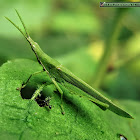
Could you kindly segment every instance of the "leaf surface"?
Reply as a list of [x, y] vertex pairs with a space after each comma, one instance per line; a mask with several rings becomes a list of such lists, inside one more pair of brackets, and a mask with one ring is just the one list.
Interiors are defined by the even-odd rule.
[[[97, 106], [91, 102], [87, 100], [76, 95], [70, 94], [65, 95], [64, 98], [63, 103], [65, 111], [65, 115], [61, 115], [60, 102], [60, 97], [58, 93], [54, 89], [48, 77], [43, 73], [32, 78], [30, 87], [37, 88], [37, 85], [41, 83], [45, 80], [48, 82], [49, 86], [42, 91], [47, 95], [51, 97], [52, 109], [42, 108], [34, 101], [30, 103], [28, 99], [22, 99], [20, 92], [15, 89], [21, 86], [23, 82], [27, 80], [30, 75], [31, 74], [37, 71], [42, 70], [42, 67], [37, 63], [33, 61], [24, 59], [18, 59], [20, 60], [9, 61], [1, 66], [0, 71], [0, 103], [1, 107], [0, 121], [0, 139], [6, 139], [22, 140], [26, 139], [41, 140], [50, 139], [54, 140], [73, 139], [77, 139], [86, 140], [84, 139], [92, 140], [96, 139], [97, 140], [113, 140], [111, 139], [117, 140], [121, 139], [116, 134], [122, 134], [129, 139], [134, 140], [135, 138], [134, 134], [129, 125], [130, 120], [126, 119], [115, 114], [110, 111], [103, 111]], [[139, 103], [134, 102], [128, 107], [133, 110], [134, 106], [139, 105]], [[30, 94], [31, 90], [30, 91], [28, 87], [22, 94]], [[134, 129], [138, 132], [138, 126]], [[132, 121], [134, 127], [137, 123], [133, 123]], [[138, 111], [136, 115], [138, 114], [137, 119], [139, 115]]]

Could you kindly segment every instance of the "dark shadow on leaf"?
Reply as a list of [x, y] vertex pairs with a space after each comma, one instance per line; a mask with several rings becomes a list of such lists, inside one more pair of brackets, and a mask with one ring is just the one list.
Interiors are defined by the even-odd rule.
[[37, 88], [27, 85], [25, 88], [21, 89], [20, 94], [21, 92], [21, 97], [24, 99], [31, 99], [31, 98], [34, 93], [36, 89]]

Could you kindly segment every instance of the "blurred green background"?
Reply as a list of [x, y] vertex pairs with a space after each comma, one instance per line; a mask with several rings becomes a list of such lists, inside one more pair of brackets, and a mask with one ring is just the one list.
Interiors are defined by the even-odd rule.
[[[89, 0], [77, 0], [73, 1], [69, 0], [46, 0], [12, 0], [14, 1], [6, 0], [1, 0], [0, 5], [1, 5], [0, 12], [0, 65], [10, 60], [21, 58], [31, 59], [37, 61], [29, 45], [18, 30], [5, 19], [4, 16], [8, 17], [16, 23], [23, 31], [23, 28], [15, 12], [14, 7], [18, 10], [22, 17], [26, 25], [31, 37], [35, 40], [48, 55], [56, 59], [78, 76], [94, 87], [97, 87], [105, 91], [110, 97], [121, 100], [131, 101], [135, 101], [139, 102], [140, 98], [140, 48], [140, 12], [139, 8], [126, 8], [122, 9], [116, 8], [99, 8], [99, 1]], [[109, 54], [105, 62], [103, 60], [104, 53]], [[100, 82], [96, 85], [96, 80], [97, 82], [100, 76]], [[99, 72], [103, 73], [102, 77], [98, 72]], [[135, 108], [131, 109], [135, 111]], [[104, 68], [102, 68], [104, 64]]]

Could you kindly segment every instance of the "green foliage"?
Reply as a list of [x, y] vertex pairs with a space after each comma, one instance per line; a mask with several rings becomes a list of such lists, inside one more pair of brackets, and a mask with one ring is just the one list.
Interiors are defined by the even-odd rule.
[[[20, 92], [15, 89], [18, 87], [20, 87], [24, 80], [25, 82], [30, 74], [34, 72], [42, 69], [39, 64], [30, 60], [24, 60], [9, 61], [1, 66], [0, 70], [0, 90], [1, 94], [0, 98], [1, 108], [0, 123], [1, 121], [0, 132], [0, 139], [23, 139], [37, 139], [41, 140], [46, 139], [55, 139], [59, 140], [68, 139], [101, 139], [106, 139], [110, 140], [114, 139], [119, 140], [116, 134], [122, 134], [129, 139], [134, 139], [133, 132], [130, 128], [128, 120], [124, 118], [120, 117], [109, 111], [104, 112], [96, 106], [96, 105], [85, 99], [75, 95], [65, 94], [64, 99], [64, 107], [66, 114], [64, 115], [61, 114], [60, 106], [60, 99], [59, 94], [51, 90], [52, 88], [48, 88], [43, 91], [46, 95], [52, 96], [51, 103], [53, 106], [51, 110], [39, 107], [35, 101], [30, 102], [26, 99], [22, 99]], [[30, 86], [35, 88], [45, 79], [44, 74], [38, 76], [31, 79]], [[132, 102], [134, 107], [140, 104], [136, 102]], [[24, 90], [23, 94], [27, 94]], [[51, 81], [47, 80], [48, 84]], [[126, 103], [122, 101], [125, 106]], [[128, 107], [131, 109], [131, 105]], [[30, 93], [28, 89], [28, 94]], [[49, 93], [52, 92], [52, 94]], [[133, 113], [133, 107], [132, 110]]]
[[[75, 33], [88, 34], [92, 34], [94, 30], [94, 34], [97, 34], [99, 29], [99, 25], [98, 21], [94, 15], [92, 14], [86, 14], [82, 13], [84, 14], [74, 13], [76, 12], [72, 13], [71, 11], [62, 11], [58, 13], [57, 14], [54, 19], [52, 26], [52, 29], [58, 32], [60, 32]], [[67, 28], [68, 27], [70, 28]]]

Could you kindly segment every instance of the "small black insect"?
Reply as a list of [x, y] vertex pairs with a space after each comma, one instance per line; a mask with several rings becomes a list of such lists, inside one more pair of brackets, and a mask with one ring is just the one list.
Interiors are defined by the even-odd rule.
[[50, 110], [52, 108], [50, 104], [49, 106], [50, 98], [51, 97], [44, 98], [46, 97], [42, 95], [38, 95], [35, 99], [35, 100], [41, 108], [42, 107], [48, 106]]

